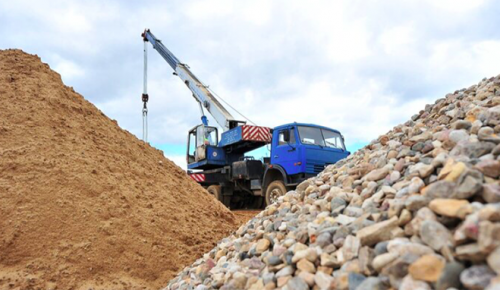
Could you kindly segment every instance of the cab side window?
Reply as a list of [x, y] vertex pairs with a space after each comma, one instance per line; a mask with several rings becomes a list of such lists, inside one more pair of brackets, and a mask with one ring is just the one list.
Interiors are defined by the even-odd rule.
[[278, 146], [280, 145], [284, 145], [288, 143], [285, 140], [284, 135], [284, 131], [286, 130], [283, 130], [279, 132], [278, 145]]
[[[290, 144], [294, 144], [296, 143], [294, 129], [285, 129], [287, 130], [282, 130], [279, 132], [278, 141], [278, 146], [283, 145]], [[289, 140], [288, 143], [285, 139], [285, 132], [288, 131], [287, 133], [288, 133]]]

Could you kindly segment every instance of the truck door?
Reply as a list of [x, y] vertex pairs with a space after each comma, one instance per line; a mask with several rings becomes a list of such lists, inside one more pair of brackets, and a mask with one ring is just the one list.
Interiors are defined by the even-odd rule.
[[300, 161], [299, 158], [299, 154], [298, 150], [296, 146], [296, 135], [294, 127], [287, 128], [281, 129], [277, 132], [276, 138], [273, 138], [272, 145], [271, 164], [276, 164], [280, 165], [284, 168], [288, 175], [299, 173], [301, 168], [300, 164], [296, 163]]

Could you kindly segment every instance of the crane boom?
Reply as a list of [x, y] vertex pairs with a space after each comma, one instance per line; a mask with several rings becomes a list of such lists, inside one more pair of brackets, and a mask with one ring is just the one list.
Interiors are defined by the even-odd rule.
[[[171, 66], [174, 71], [174, 74], [178, 76], [185, 83], [192, 93], [197, 102], [211, 114], [219, 125], [226, 131], [246, 122], [236, 120], [227, 110], [213, 95], [208, 89], [191, 71], [187, 65], [179, 61], [179, 59], [163, 45], [163, 43], [152, 34], [149, 29], [146, 29], [142, 35], [143, 39], [145, 42], [149, 41], [158, 52], [167, 62]], [[204, 124], [206, 123], [206, 119], [203, 115], [202, 119]]]

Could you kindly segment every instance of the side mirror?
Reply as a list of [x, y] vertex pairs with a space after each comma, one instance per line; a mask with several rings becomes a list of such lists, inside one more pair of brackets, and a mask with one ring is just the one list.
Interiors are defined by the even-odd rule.
[[284, 141], [288, 143], [290, 140], [290, 131], [288, 130], [287, 130], [283, 131], [283, 133]]

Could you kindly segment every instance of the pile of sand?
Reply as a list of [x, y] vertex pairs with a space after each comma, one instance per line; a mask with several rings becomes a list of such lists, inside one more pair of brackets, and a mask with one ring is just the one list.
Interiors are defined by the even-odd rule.
[[36, 56], [27, 54], [19, 50], [0, 50], [0, 101], [2, 105], [0, 113], [0, 288], [35, 289], [102, 289], [150, 289], [165, 285], [172, 276], [214, 246], [216, 241], [235, 228], [234, 216], [159, 151], [142, 142], [119, 126], [71, 88], [63, 85], [60, 75], [53, 71]]

